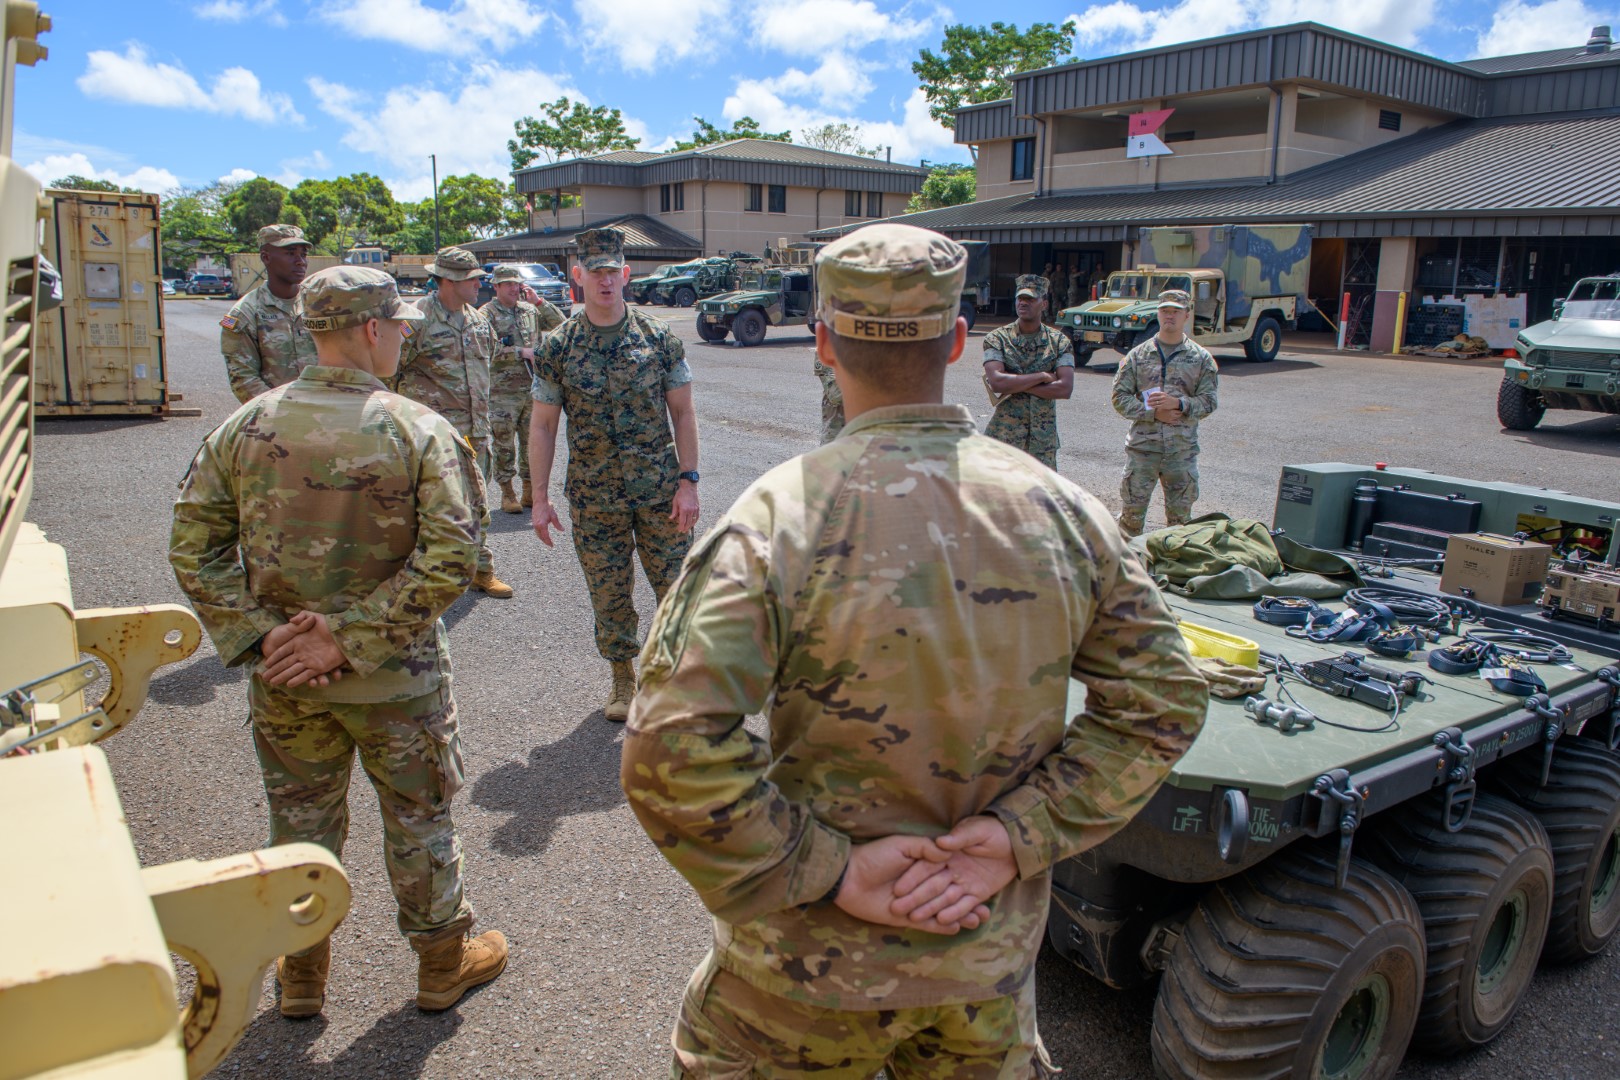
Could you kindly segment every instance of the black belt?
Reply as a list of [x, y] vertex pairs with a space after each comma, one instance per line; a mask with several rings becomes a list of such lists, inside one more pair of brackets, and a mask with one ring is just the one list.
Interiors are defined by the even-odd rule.
[[1399, 626], [1376, 633], [1365, 641], [1365, 645], [1371, 651], [1387, 657], [1404, 658], [1421, 647], [1427, 639], [1415, 628], [1408, 626]]
[[1526, 662], [1564, 664], [1574, 660], [1571, 651], [1551, 638], [1532, 634], [1522, 630], [1501, 630], [1483, 629], [1470, 631], [1464, 636], [1468, 640], [1489, 644], [1502, 655]]
[[1276, 597], [1262, 597], [1253, 606], [1254, 617], [1265, 623], [1282, 626], [1300, 626], [1308, 624], [1317, 612], [1327, 612], [1326, 608], [1309, 598], [1298, 596], [1280, 596]]
[[1431, 668], [1445, 674], [1457, 675], [1477, 673], [1488, 661], [1495, 660], [1495, 647], [1488, 642], [1465, 639], [1439, 649], [1431, 650], [1428, 655], [1428, 663]]

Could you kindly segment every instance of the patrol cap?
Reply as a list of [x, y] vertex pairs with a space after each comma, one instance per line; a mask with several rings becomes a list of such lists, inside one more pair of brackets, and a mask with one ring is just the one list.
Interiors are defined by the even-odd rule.
[[496, 267], [491, 276], [491, 284], [499, 284], [505, 282], [523, 282], [523, 276], [515, 266], [504, 264]]
[[309, 241], [300, 227], [287, 224], [270, 224], [258, 230], [258, 241], [260, 247], [270, 246], [281, 247], [300, 245], [309, 246]]
[[460, 281], [487, 276], [476, 256], [463, 248], [453, 246], [440, 249], [432, 262], [425, 268], [428, 274], [452, 281]]
[[626, 263], [624, 252], [624, 232], [613, 228], [599, 228], [584, 231], [576, 235], [575, 240], [580, 265], [586, 270], [624, 267]]
[[1162, 291], [1159, 295], [1157, 306], [1161, 308], [1168, 307], [1186, 310], [1190, 309], [1191, 303], [1191, 296], [1186, 290], [1171, 289]]
[[340, 265], [318, 271], [305, 278], [299, 290], [295, 310], [307, 329], [315, 332], [336, 330], [359, 325], [372, 318], [385, 319], [416, 320], [425, 317], [421, 310], [400, 298], [396, 283], [390, 275], [376, 268], [346, 265]]
[[1048, 283], [1046, 278], [1039, 275], [1027, 274], [1019, 276], [1016, 280], [1016, 298], [1021, 298], [1027, 295], [1035, 299], [1044, 299], [1048, 293]]
[[955, 328], [966, 271], [966, 250], [960, 245], [939, 233], [904, 224], [882, 223], [862, 227], [829, 244], [818, 254], [815, 264], [820, 304], [817, 317], [836, 335], [855, 339], [898, 342], [935, 339], [951, 333]]

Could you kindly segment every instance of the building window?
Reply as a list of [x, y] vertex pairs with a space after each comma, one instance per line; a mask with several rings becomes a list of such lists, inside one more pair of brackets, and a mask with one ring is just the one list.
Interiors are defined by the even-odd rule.
[[663, 184], [660, 188], [660, 213], [668, 213], [671, 209], [671, 184]]
[[1401, 127], [1401, 113], [1393, 110], [1380, 110], [1378, 128], [1398, 132]]
[[747, 197], [745, 210], [751, 212], [760, 212], [762, 208], [762, 184], [748, 184], [747, 189]]
[[1032, 137], [1015, 140], [1012, 145], [1012, 157], [1011, 180], [1015, 181], [1032, 179], [1034, 170], [1034, 151], [1035, 141]]
[[882, 203], [883, 197], [881, 192], [869, 191], [866, 198], [867, 204], [867, 216], [874, 217], [879, 217], [883, 216], [883, 212]]
[[862, 209], [861, 192], [856, 190], [846, 190], [846, 196], [845, 217], [861, 217]]
[[673, 209], [678, 212], [684, 210], [684, 183], [677, 183], [669, 186], [673, 188]]
[[769, 185], [768, 198], [768, 209], [770, 213], [786, 213], [786, 187], [782, 185]]

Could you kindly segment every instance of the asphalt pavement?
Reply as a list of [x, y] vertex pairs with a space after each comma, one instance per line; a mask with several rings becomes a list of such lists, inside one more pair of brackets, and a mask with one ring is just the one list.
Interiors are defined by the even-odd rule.
[[[491, 542], [499, 575], [517, 589], [512, 601], [465, 597], [448, 614], [468, 778], [454, 811], [466, 848], [466, 884], [482, 927], [502, 929], [513, 947], [508, 972], [446, 1014], [420, 1015], [412, 1004], [416, 958], [396, 932], [375, 801], [362, 774], [351, 788], [352, 824], [345, 861], [354, 889], [354, 910], [334, 935], [334, 968], [324, 1017], [300, 1023], [280, 1019], [269, 979], [258, 1018], [216, 1075], [264, 1077], [665, 1077], [669, 1031], [687, 978], [709, 944], [710, 918], [635, 823], [618, 788], [619, 728], [601, 717], [609, 670], [593, 649], [589, 600], [570, 541], [545, 549], [522, 516], [496, 513]], [[1593, 498], [1620, 501], [1620, 418], [1555, 412], [1534, 433], [1505, 433], [1493, 417], [1499, 363], [1286, 352], [1271, 364], [1250, 364], [1235, 352], [1222, 360], [1220, 410], [1202, 426], [1202, 509], [1269, 520], [1283, 464], [1384, 461], [1459, 476], [1551, 486]], [[203, 436], [234, 409], [216, 342], [225, 302], [196, 299], [167, 304], [168, 382], [203, 415], [165, 420], [41, 420], [32, 518], [67, 549], [79, 607], [183, 601], [165, 559], [173, 492]], [[223, 669], [207, 641], [195, 656], [155, 677], [148, 706], [106, 747], [143, 864], [218, 857], [264, 844], [265, 804], [248, 732], [242, 674]], [[757, 349], [699, 342], [690, 312], [659, 309], [686, 342], [701, 425], [703, 529], [764, 469], [817, 445], [820, 389], [811, 372], [811, 339], [800, 329], [773, 331]], [[1620, 1077], [1615, 1010], [1620, 1004], [1620, 947], [1595, 962], [1542, 972], [1509, 1030], [1486, 1051], [1450, 1061], [1409, 1060], [1401, 1076], [1427, 1080]], [[1097, 985], [1046, 949], [1038, 967], [1041, 1030], [1054, 1057], [1073, 1077], [1148, 1077], [1152, 991], [1117, 993]], [[1060, 405], [1060, 469], [1116, 509], [1126, 424], [1110, 409], [1110, 374], [1097, 364], [1076, 374], [1074, 399]], [[990, 410], [979, 379], [982, 326], [947, 380], [947, 397], [986, 419]], [[638, 572], [638, 607], [648, 619], [654, 603]], [[552, 496], [561, 503], [561, 459]], [[1148, 525], [1163, 524], [1157, 502]]]

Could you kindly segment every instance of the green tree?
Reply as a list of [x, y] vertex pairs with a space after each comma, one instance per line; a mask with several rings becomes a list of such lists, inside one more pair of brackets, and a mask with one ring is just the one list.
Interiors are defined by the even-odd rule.
[[164, 194], [161, 206], [163, 261], [164, 266], [180, 267], [190, 265], [199, 255], [212, 253], [223, 254], [235, 248], [235, 237], [223, 207], [234, 185], [217, 182], [205, 187], [181, 187]]
[[953, 127], [955, 110], [965, 105], [996, 100], [1011, 95], [1011, 75], [1053, 65], [1070, 53], [1076, 30], [1073, 20], [1060, 25], [1038, 22], [1022, 33], [1015, 25], [995, 22], [988, 27], [947, 26], [940, 56], [924, 48], [912, 66], [930, 104], [929, 115], [947, 128]]
[[877, 158], [883, 149], [879, 146], [867, 147], [863, 146], [864, 132], [862, 126], [846, 123], [828, 123], [818, 127], [805, 129], [800, 132], [799, 143], [805, 146], [840, 153]]
[[744, 138], [783, 142], [792, 142], [791, 131], [768, 133], [761, 130], [759, 122], [748, 116], [740, 117], [729, 130], [720, 129], [700, 116], [693, 116], [697, 126], [689, 140], [675, 142], [673, 150], [677, 152]]
[[237, 186], [224, 200], [224, 209], [229, 225], [244, 249], [257, 248], [257, 231], [264, 226], [278, 223], [305, 226], [307, 222], [299, 208], [288, 201], [289, 189], [277, 182], [264, 177], [256, 177]]
[[959, 164], [944, 164], [933, 166], [920, 191], [912, 196], [906, 208], [907, 213], [969, 203], [974, 200], [976, 191], [976, 170], [974, 166]]
[[439, 191], [441, 232], [448, 226], [458, 234], [455, 244], [477, 239], [486, 239], [512, 231], [507, 185], [496, 179], [469, 174], [464, 176], [448, 176], [441, 182]]
[[76, 173], [50, 182], [45, 186], [52, 188], [111, 193], [140, 193], [140, 189], [131, 187], [121, 187], [113, 182], [85, 177]]
[[324, 254], [341, 254], [361, 238], [378, 239], [401, 230], [405, 223], [405, 214], [384, 181], [370, 173], [358, 173], [327, 180], [306, 179], [290, 192], [288, 199], [304, 215], [306, 234], [317, 251]]
[[626, 133], [620, 110], [600, 106], [588, 107], [563, 95], [554, 102], [542, 104], [540, 108], [541, 119], [526, 115], [513, 123], [517, 138], [507, 142], [514, 170], [526, 168], [542, 157], [547, 162], [619, 150], [634, 150], [640, 142]]

